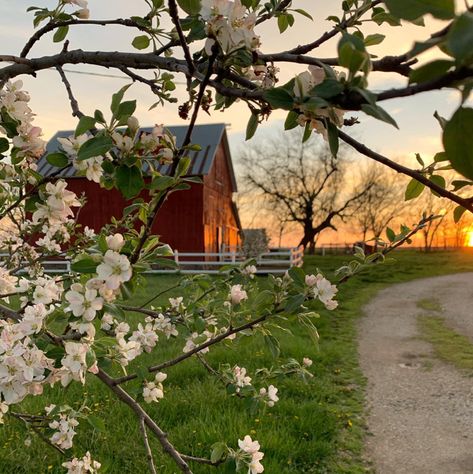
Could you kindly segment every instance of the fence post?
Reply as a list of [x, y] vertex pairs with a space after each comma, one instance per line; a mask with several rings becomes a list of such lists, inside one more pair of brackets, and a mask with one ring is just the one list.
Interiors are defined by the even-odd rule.
[[234, 249], [232, 252], [231, 259], [233, 260], [231, 260], [234, 265], [236, 262], [236, 253]]
[[293, 259], [294, 253], [293, 255], [294, 249], [292, 248], [290, 248], [289, 253], [289, 268], [292, 268], [293, 266]]
[[179, 268], [179, 254], [178, 250], [175, 250], [174, 253], [174, 260], [176, 264], [178, 270]]

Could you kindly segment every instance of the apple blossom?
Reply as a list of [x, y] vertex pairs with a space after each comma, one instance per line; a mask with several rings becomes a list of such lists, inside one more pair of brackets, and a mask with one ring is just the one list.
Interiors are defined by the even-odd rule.
[[107, 287], [112, 290], [118, 289], [121, 284], [131, 279], [132, 273], [131, 265], [126, 256], [120, 254], [112, 250], [108, 250], [105, 254], [102, 263], [97, 268], [97, 272], [98, 278], [104, 280]]
[[87, 451], [85, 456], [79, 459], [74, 457], [71, 461], [65, 462], [61, 465], [67, 469], [67, 474], [96, 474], [101, 467], [101, 463], [92, 459], [89, 451]]
[[242, 285], [238, 284], [237, 285], [233, 285], [230, 290], [229, 299], [233, 305], [240, 304], [240, 303], [248, 298], [247, 293], [246, 291], [242, 289]]

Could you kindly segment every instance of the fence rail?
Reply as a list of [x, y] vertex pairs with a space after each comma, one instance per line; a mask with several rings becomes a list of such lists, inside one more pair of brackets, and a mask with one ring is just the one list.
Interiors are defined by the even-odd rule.
[[[200, 273], [215, 274], [220, 273], [220, 269], [226, 265], [239, 264], [247, 260], [247, 257], [240, 252], [236, 251], [232, 252], [215, 252], [205, 253], [183, 252], [175, 251], [169, 261], [174, 261], [176, 265], [176, 269], [167, 269], [157, 265], [152, 265], [152, 268], [144, 273], [151, 274], [174, 274], [178, 273], [187, 274], [196, 274]], [[298, 267], [302, 266], [303, 262], [304, 251], [302, 247], [297, 248], [283, 248], [271, 249], [267, 252], [259, 255], [256, 259], [257, 274], [283, 274], [289, 269], [296, 266]], [[71, 262], [66, 259], [46, 260], [42, 262], [44, 267], [44, 272], [53, 274], [68, 273], [71, 271]], [[8, 254], [0, 253], [0, 259], [8, 258]], [[26, 269], [21, 272], [25, 273]]]

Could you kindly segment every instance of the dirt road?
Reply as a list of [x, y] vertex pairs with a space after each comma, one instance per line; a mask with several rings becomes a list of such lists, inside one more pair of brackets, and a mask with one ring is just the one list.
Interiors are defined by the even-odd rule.
[[417, 305], [421, 301], [440, 302], [442, 309], [438, 314], [445, 318], [447, 324], [473, 341], [473, 273], [467, 273], [419, 280], [392, 286], [383, 290], [364, 308], [365, 314], [359, 324], [361, 367], [368, 380], [367, 398], [368, 408], [368, 428], [372, 436], [368, 436], [366, 456], [372, 461], [377, 474], [446, 474], [473, 473], [473, 378], [469, 377], [435, 357], [431, 345], [420, 338], [416, 317], [426, 312]]

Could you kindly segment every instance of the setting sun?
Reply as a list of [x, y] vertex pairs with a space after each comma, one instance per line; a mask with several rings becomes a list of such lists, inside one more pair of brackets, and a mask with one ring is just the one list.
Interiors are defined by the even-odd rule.
[[466, 232], [465, 241], [465, 246], [468, 247], [473, 247], [473, 228], [469, 227], [471, 228]]

